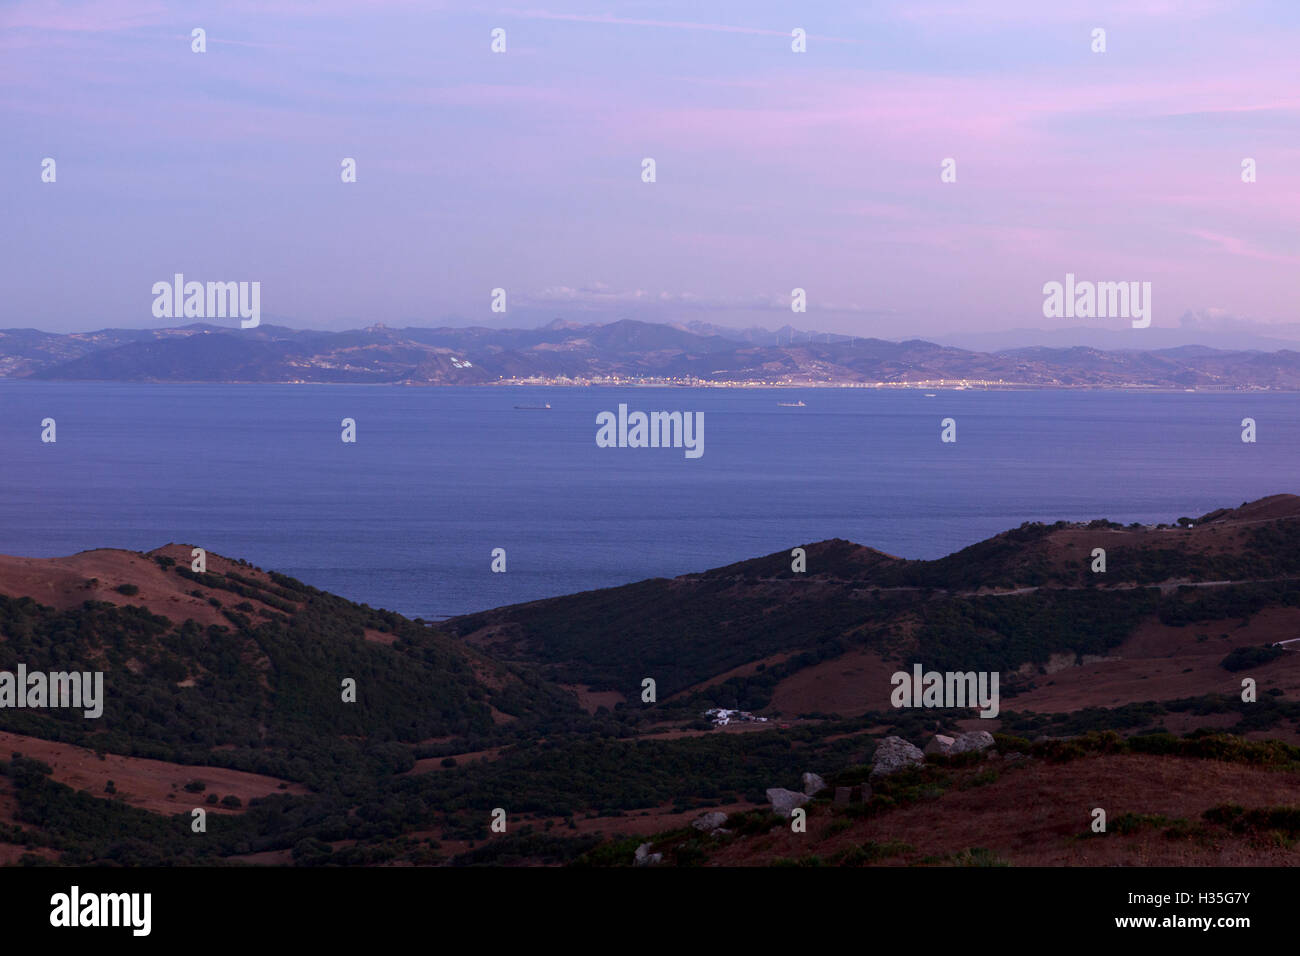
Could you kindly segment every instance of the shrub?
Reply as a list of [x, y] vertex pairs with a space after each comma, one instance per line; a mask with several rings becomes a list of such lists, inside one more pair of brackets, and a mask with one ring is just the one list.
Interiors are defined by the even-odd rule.
[[953, 864], [958, 866], [981, 867], [1005, 867], [1011, 865], [1000, 858], [991, 850], [981, 847], [972, 847], [953, 855], [952, 860]]
[[823, 835], [828, 837], [842, 832], [848, 829], [852, 826], [852, 821], [844, 817], [839, 817], [827, 825]]
[[1160, 814], [1146, 814], [1127, 812], [1114, 818], [1110, 824], [1110, 831], [1123, 835], [1127, 835], [1138, 832], [1146, 827], [1161, 827], [1169, 825], [1172, 821]]
[[1220, 666], [1231, 672], [1236, 672], [1265, 664], [1275, 659], [1284, 653], [1282, 648], [1267, 646], [1249, 646], [1235, 648], [1220, 662]]
[[332, 853], [332, 847], [327, 843], [315, 838], [309, 837], [301, 840], [294, 846], [291, 852], [292, 857], [297, 864], [305, 866], [319, 865], [327, 860]]
[[915, 849], [909, 844], [898, 841], [891, 841], [881, 844], [871, 841], [867, 841], [844, 852], [836, 861], [842, 866], [861, 866], [876, 862], [880, 860], [910, 852]]

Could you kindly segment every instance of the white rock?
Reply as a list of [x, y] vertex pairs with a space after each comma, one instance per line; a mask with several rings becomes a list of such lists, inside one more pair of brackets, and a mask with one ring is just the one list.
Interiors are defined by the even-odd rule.
[[649, 853], [652, 843], [645, 843], [638, 846], [635, 852], [634, 861], [634, 866], [647, 866], [656, 864], [662, 861], [662, 853]]
[[925, 759], [923, 752], [907, 741], [897, 736], [891, 736], [883, 739], [877, 747], [873, 758], [870, 776], [875, 777], [893, 773], [910, 766], [923, 764]]
[[727, 814], [719, 811], [714, 811], [705, 814], [693, 821], [691, 825], [698, 830], [708, 832], [718, 829], [727, 820]]
[[824, 780], [820, 775], [806, 771], [802, 776], [803, 788], [805, 794], [812, 796], [825, 789], [827, 785]]
[[954, 743], [954, 738], [946, 735], [936, 734], [927, 744], [924, 749], [924, 753], [929, 754], [945, 754], [949, 753]]
[[808, 794], [800, 793], [782, 788], [768, 788], [766, 792], [767, 799], [771, 802], [774, 812], [788, 818], [794, 808], [800, 807], [812, 799]]
[[949, 752], [955, 754], [970, 751], [982, 751], [994, 745], [994, 739], [991, 733], [984, 731], [960, 734], [953, 743]]

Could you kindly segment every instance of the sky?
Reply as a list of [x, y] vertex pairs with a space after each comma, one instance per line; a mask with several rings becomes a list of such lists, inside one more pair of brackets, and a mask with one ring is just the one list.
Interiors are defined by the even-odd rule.
[[[443, 3], [436, 0], [98, 0], [87, 2], [0, 0], [0, 326], [63, 331], [184, 324], [152, 315], [153, 285], [181, 272], [189, 281], [260, 281], [262, 320], [301, 328], [466, 324], [529, 326], [552, 320], [611, 321], [621, 318], [800, 328], [891, 338], [1083, 324], [1141, 335], [1123, 316], [1083, 321], [1043, 317], [1044, 283], [1066, 279], [1151, 282], [1151, 326], [1248, 327], [1300, 322], [1300, 3], [1217, 0], [908, 0], [796, 2]], [[805, 289], [807, 313], [790, 312], [792, 289]], [[506, 314], [491, 312], [493, 289], [506, 289]], [[356, 182], [342, 182], [343, 159], [356, 160]], [[192, 52], [194, 28], [206, 31], [206, 53]], [[492, 52], [493, 30], [505, 30], [505, 53]], [[1255, 160], [1256, 182], [1242, 182], [1244, 159]], [[956, 182], [941, 181], [944, 160], [955, 160]], [[792, 50], [794, 29], [806, 33], [806, 52]], [[1093, 52], [1095, 28], [1105, 29], [1105, 52]], [[644, 159], [655, 160], [655, 182], [643, 182]], [[46, 158], [55, 160], [55, 182], [42, 181]]]

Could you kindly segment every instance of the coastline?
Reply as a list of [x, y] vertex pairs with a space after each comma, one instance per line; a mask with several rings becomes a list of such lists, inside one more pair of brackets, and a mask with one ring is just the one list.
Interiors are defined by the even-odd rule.
[[63, 385], [76, 384], [92, 385], [297, 386], [438, 388], [552, 388], [556, 389], [627, 388], [661, 388], [743, 390], [848, 389], [880, 391], [1009, 392], [1044, 391], [1079, 392], [1131, 392], [1173, 394], [1298, 394], [1300, 389], [1259, 385], [1182, 387], [1142, 383], [1104, 384], [1019, 383], [1008, 382], [986, 383], [977, 381], [947, 380], [910, 382], [856, 382], [682, 381], [644, 379], [609, 381], [508, 380], [487, 382], [432, 382], [424, 381], [352, 382], [296, 380], [268, 381], [263, 380], [99, 379], [41, 379], [0, 376], [0, 386], [19, 383]]

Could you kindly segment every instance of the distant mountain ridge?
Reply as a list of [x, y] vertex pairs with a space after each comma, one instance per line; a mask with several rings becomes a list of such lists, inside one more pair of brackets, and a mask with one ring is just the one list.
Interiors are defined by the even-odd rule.
[[60, 381], [312, 383], [459, 385], [530, 382], [572, 384], [646, 381], [675, 384], [867, 385], [1005, 387], [1140, 387], [1174, 389], [1300, 389], [1300, 350], [1242, 351], [1191, 345], [1145, 351], [1041, 346], [983, 353], [916, 339], [900, 342], [792, 330], [729, 330], [693, 322], [690, 327], [625, 320], [589, 326], [558, 320], [537, 329], [372, 327], [338, 332], [299, 330], [266, 324], [249, 330], [200, 323], [177, 328], [57, 334], [30, 329], [0, 330], [0, 377]]
[[976, 332], [957, 332], [934, 336], [934, 341], [948, 346], [978, 351], [998, 352], [1033, 347], [1064, 348], [1082, 346], [1103, 350], [1142, 351], [1157, 351], [1182, 347], [1206, 347], [1228, 351], [1276, 351], [1285, 349], [1300, 350], [1299, 328], [1294, 324], [1271, 326], [1255, 324], [1239, 328], [1218, 328], [1184, 324], [1177, 327], [1151, 327], [1143, 330], [1072, 327], [1051, 329], [1019, 328], [1002, 331]]

